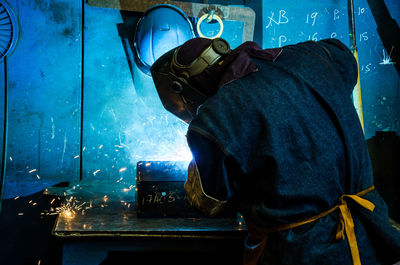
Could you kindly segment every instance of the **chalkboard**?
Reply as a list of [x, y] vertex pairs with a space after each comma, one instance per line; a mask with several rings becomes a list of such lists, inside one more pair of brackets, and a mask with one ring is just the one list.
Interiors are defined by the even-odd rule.
[[297, 2], [297, 5], [293, 5], [293, 1], [284, 0], [278, 2], [264, 1], [263, 10], [263, 24], [264, 28], [263, 37], [263, 48], [279, 47], [304, 41], [311, 40], [316, 41], [325, 38], [337, 38], [343, 40], [346, 44], [348, 41], [348, 25], [346, 1], [325, 1], [313, 2], [309, 4], [302, 2]]
[[[375, 135], [375, 131], [395, 131], [400, 134], [400, 85], [399, 76], [395, 69], [394, 64], [399, 62], [393, 62], [389, 56], [390, 51], [385, 50], [377, 30], [377, 26], [370, 7], [366, 0], [355, 1], [354, 8], [356, 39], [359, 55], [359, 63], [365, 130], [365, 135], [367, 139]], [[350, 47], [347, 0], [305, 1], [298, 1], [284, 0], [278, 1], [262, 0], [262, 13], [263, 29], [262, 44], [263, 48], [279, 47], [309, 40], [317, 41], [326, 38], [337, 38]], [[398, 0], [383, 1], [393, 19], [400, 21], [400, 6]]]

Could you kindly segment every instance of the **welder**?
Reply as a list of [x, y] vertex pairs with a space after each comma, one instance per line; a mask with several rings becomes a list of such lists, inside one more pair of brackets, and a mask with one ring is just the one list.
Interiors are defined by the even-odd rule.
[[374, 186], [371, 165], [361, 125], [351, 98], [352, 91], [357, 81], [358, 71], [357, 63], [349, 49], [340, 40], [330, 39], [312, 41], [271, 49], [262, 49], [254, 42], [246, 42], [232, 51], [224, 39], [194, 38], [161, 56], [151, 67], [151, 73], [160, 98], [165, 108], [188, 123], [187, 141], [194, 158], [189, 166], [185, 189], [192, 204], [208, 216], [218, 216], [228, 209], [237, 211], [244, 216], [248, 230], [243, 257], [244, 264], [393, 264], [400, 261], [400, 233], [390, 224], [387, 207]]

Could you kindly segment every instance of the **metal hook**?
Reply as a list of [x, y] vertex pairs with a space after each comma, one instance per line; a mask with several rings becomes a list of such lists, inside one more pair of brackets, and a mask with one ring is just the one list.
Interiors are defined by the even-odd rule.
[[207, 22], [205, 23], [210, 23], [214, 18], [215, 11], [213, 10], [211, 10], [207, 16], [205, 20]]

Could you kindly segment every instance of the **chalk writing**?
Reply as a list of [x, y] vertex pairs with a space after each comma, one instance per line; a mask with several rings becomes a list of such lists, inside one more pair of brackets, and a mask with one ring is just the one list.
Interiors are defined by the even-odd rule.
[[368, 64], [364, 66], [363, 64], [361, 67], [361, 72], [365, 73], [365, 74], [371, 71], [371, 69], [372, 63], [368, 63]]
[[318, 13], [319, 12], [314, 12], [312, 13], [310, 14], [312, 15], [308, 14], [306, 16], [306, 21], [307, 25], [309, 23], [311, 23], [311, 26], [315, 26], [313, 25], [315, 24]]
[[360, 15], [365, 13], [366, 9], [367, 8], [364, 8], [358, 7], [358, 12], [357, 13], [359, 17]]
[[151, 194], [147, 194], [142, 200], [142, 205], [149, 204], [159, 204], [172, 203], [177, 200], [174, 193], [170, 191], [168, 194], [168, 196], [165, 192], [159, 193], [161, 192], [155, 192]]
[[366, 32], [364, 32], [360, 34], [360, 40], [359, 38], [360, 42], [363, 41], [367, 41], [368, 39], [368, 33]]
[[287, 41], [287, 37], [285, 35], [281, 35], [280, 37], [279, 35], [279, 46], [277, 47], [281, 47], [283, 46], [281, 45]]
[[271, 16], [268, 16], [268, 20], [269, 19], [267, 26], [266, 24], [266, 28], [268, 28], [272, 26], [274, 24], [278, 25], [283, 24], [285, 24], [289, 22], [288, 16], [287, 18], [286, 15], [286, 11], [284, 10], [280, 10], [279, 12], [278, 19], [277, 21], [275, 17], [274, 19], [274, 12], [271, 12]]
[[339, 13], [340, 11], [338, 9], [334, 9], [333, 16], [334, 21], [339, 19], [340, 18]]
[[330, 38], [336, 38], [337, 37], [337, 33], [336, 32], [332, 32], [330, 36]]
[[318, 39], [317, 37], [318, 33], [316, 31], [312, 36], [310, 35], [308, 36], [308, 40], [317, 41], [318, 41]]
[[214, 36], [218, 34], [219, 32], [219, 30], [208, 30], [206, 34], [206, 36]]

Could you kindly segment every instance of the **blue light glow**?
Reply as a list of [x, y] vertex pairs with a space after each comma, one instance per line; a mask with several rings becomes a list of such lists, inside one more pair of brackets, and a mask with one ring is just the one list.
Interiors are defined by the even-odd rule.
[[125, 132], [125, 144], [128, 148], [131, 162], [134, 163], [141, 160], [152, 161], [189, 161], [192, 159], [192, 155], [186, 141], [185, 134], [187, 130], [187, 125], [182, 122], [175, 120], [177, 119], [168, 114], [161, 116], [148, 116], [146, 121], [140, 124], [133, 123]]
[[136, 110], [131, 115], [131, 120], [127, 128], [123, 131], [124, 139], [123, 143], [127, 147], [129, 154], [129, 159], [133, 165], [142, 160], [149, 161], [189, 161], [193, 158], [186, 140], [187, 124], [166, 110], [161, 103], [151, 77], [144, 74], [139, 71], [134, 71], [135, 89], [135, 100], [132, 107]]

